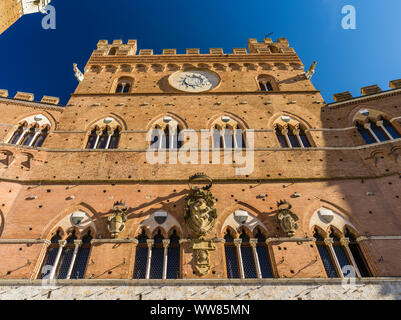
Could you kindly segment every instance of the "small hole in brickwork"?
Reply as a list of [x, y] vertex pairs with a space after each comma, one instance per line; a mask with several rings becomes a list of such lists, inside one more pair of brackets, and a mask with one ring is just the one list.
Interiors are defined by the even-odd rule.
[[290, 271], [293, 275], [295, 273], [294, 270], [290, 270]]
[[131, 175], [129, 175], [128, 178], [131, 178]]
[[32, 231], [32, 227], [31, 228], [30, 226], [29, 231]]
[[48, 189], [46, 190], [48, 194], [49, 193], [51, 192], [51, 189]]
[[42, 208], [43, 206], [44, 205], [39, 205], [38, 208]]
[[103, 190], [104, 193], [108, 192], [106, 191], [108, 190]]
[[141, 192], [140, 188], [139, 190], [138, 188], [137, 192]]
[[373, 214], [373, 212], [371, 211], [369, 211], [369, 214]]

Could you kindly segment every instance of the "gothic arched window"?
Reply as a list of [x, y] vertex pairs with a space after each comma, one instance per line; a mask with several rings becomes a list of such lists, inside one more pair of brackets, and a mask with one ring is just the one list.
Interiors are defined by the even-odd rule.
[[123, 77], [118, 80], [116, 88], [115, 93], [130, 93], [132, 87], [133, 81], [133, 79], [129, 77]]
[[89, 134], [87, 143], [86, 148], [89, 149], [117, 149], [120, 138], [120, 127], [118, 126], [112, 128], [108, 126], [100, 130], [96, 125]]
[[386, 119], [380, 118], [376, 121], [370, 119], [368, 122], [364, 123], [357, 121], [356, 123], [356, 127], [358, 131], [367, 144], [378, 143], [396, 139], [401, 138], [401, 136], [391, 123]]
[[183, 143], [182, 140], [182, 129], [177, 121], [169, 117], [164, 117], [163, 120], [159, 120], [154, 126], [151, 133], [151, 137], [150, 148], [153, 149], [177, 149], [181, 148]]
[[328, 278], [337, 278], [338, 276], [334, 261], [331, 252], [330, 252], [328, 247], [324, 241], [324, 239], [316, 229], [314, 235], [314, 236], [316, 240], [316, 245], [326, 272]]
[[225, 240], [225, 253], [226, 263], [227, 273], [227, 277], [231, 279], [234, 278], [240, 278], [240, 273], [238, 268], [238, 264], [236, 248], [234, 244], [234, 240], [229, 230], [227, 230], [227, 232], [224, 238]]
[[298, 126], [293, 126], [285, 125], [287, 126], [276, 125], [275, 132], [278, 140], [281, 147], [286, 148], [305, 148], [312, 147], [306, 135], [305, 131], [302, 127]]
[[176, 231], [174, 230], [172, 235], [170, 237], [170, 241], [167, 252], [167, 279], [176, 279], [180, 278], [180, 249], [179, 238], [177, 235]]
[[148, 239], [144, 231], [142, 233], [138, 238], [138, 244], [136, 250], [136, 254], [134, 274], [134, 279], [175, 279], [179, 278], [180, 253], [179, 238], [174, 230], [173, 235], [168, 239], [163, 239], [160, 229], [153, 239]]
[[146, 279], [147, 266], [148, 248], [147, 241], [148, 239], [144, 230], [143, 230], [141, 234], [137, 237], [138, 243], [136, 247], [135, 262], [134, 274], [133, 278], [136, 279]]
[[163, 277], [163, 264], [164, 256], [163, 241], [163, 237], [160, 230], [159, 230], [158, 234], [154, 237], [153, 242], [154, 240], [153, 245], [151, 249], [151, 257], [150, 274], [150, 278], [153, 279], [162, 279]]
[[55, 236], [51, 239], [51, 243], [48, 248], [47, 253], [45, 257], [40, 276], [41, 279], [73, 279], [84, 278], [84, 276], [91, 247], [90, 242], [92, 238], [89, 231], [82, 241], [76, 239], [75, 230], [70, 234], [66, 240], [62, 242], [60, 235], [60, 231], [58, 231]]
[[244, 278], [258, 278], [257, 274], [256, 269], [253, 250], [250, 244], [250, 239], [246, 234], [244, 230], [240, 236], [241, 241], [240, 248], [241, 253], [243, 270], [244, 274]]
[[259, 75], [257, 79], [260, 91], [265, 92], [273, 91], [276, 84], [274, 78], [268, 75]]
[[8, 139], [7, 143], [18, 145], [23, 145], [31, 147], [41, 147], [44, 141], [48, 134], [51, 125], [49, 120], [42, 114], [38, 114], [27, 117], [21, 121], [17, 128], [10, 138]]
[[256, 248], [258, 259], [259, 264], [262, 278], [273, 278], [273, 274], [271, 265], [271, 261], [270, 256], [266, 242], [266, 238], [263, 235], [259, 229], [256, 234], [255, 237], [257, 240], [257, 244]]
[[235, 120], [228, 116], [222, 116], [213, 127], [212, 132], [212, 136], [213, 148], [227, 149], [231, 149], [233, 148], [238, 149], [242, 149], [246, 148], [246, 132]]
[[91, 243], [92, 237], [90, 231], [88, 231], [88, 232], [82, 239], [82, 243], [80, 246], [76, 255], [76, 259], [74, 267], [71, 278], [74, 279], [83, 279], [85, 274], [88, 261], [91, 250]]
[[356, 240], [355, 236], [350, 232], [348, 228], [346, 228], [345, 233], [345, 237], [349, 239], [349, 243], [348, 245], [356, 265], [361, 276], [362, 277], [370, 277], [373, 275], [372, 274], [366, 260], [358, 242]]

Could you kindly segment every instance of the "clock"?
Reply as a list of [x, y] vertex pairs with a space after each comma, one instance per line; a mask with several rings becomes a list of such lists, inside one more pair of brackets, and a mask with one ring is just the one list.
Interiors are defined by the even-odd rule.
[[209, 70], [188, 70], [184, 71], [180, 71], [172, 74], [169, 78], [169, 84], [174, 88], [181, 91], [197, 93], [206, 91], [210, 90], [214, 88], [218, 85], [220, 81], [220, 77], [216, 73]]

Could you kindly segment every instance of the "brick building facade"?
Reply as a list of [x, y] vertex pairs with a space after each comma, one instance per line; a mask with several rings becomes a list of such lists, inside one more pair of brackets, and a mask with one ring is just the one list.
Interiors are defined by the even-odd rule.
[[[152, 285], [161, 279], [170, 286], [195, 279], [228, 285], [233, 282], [276, 285], [285, 278], [291, 282], [310, 278], [325, 284], [353, 275], [362, 282], [392, 277], [399, 289], [401, 245], [401, 165], [401, 80], [390, 81], [390, 90], [383, 91], [377, 86], [362, 88], [360, 97], [352, 97], [348, 92], [335, 95], [335, 102], [327, 105], [304, 71], [304, 65], [286, 39], [264, 39], [262, 43], [249, 38], [248, 49], [236, 47], [230, 55], [220, 49], [210, 49], [210, 54], [201, 54], [198, 49], [187, 49], [186, 54], [177, 54], [175, 49], [166, 49], [158, 56], [151, 50], [137, 50], [137, 41], [100, 41], [84, 69], [84, 76], [66, 106], [60, 106], [58, 98], [44, 96], [41, 102], [35, 102], [32, 94], [20, 92], [10, 99], [6, 90], [0, 91], [1, 122], [0, 133], [0, 277], [3, 285], [18, 280], [38, 284], [43, 277], [73, 284], [83, 282], [90, 287], [92, 281], [117, 281]], [[250, 170], [241, 171], [244, 165], [228, 155], [234, 153], [248, 156]], [[201, 132], [210, 132], [210, 142], [199, 148]], [[199, 139], [193, 149], [186, 150], [186, 143], [194, 136]], [[166, 157], [166, 163], [151, 162], [157, 156]], [[203, 189], [190, 182], [202, 182]], [[191, 163], [190, 152], [198, 161]], [[175, 154], [184, 151], [177, 162]], [[208, 161], [199, 163], [205, 153]]]

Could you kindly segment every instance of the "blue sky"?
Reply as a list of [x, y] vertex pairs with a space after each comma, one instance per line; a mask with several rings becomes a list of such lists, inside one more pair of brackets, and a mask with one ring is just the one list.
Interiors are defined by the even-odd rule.
[[[43, 95], [60, 96], [62, 104], [66, 104], [77, 83], [72, 70], [72, 63], [76, 61], [82, 70], [99, 39], [123, 39], [137, 39], [139, 49], [154, 49], [157, 54], [164, 48], [176, 48], [179, 53], [184, 53], [186, 48], [200, 48], [202, 53], [207, 53], [209, 48], [221, 47], [229, 54], [233, 47], [246, 47], [248, 38], [257, 38], [260, 42], [267, 33], [274, 32], [272, 38], [286, 37], [308, 68], [314, 60], [318, 61], [317, 71], [312, 80], [328, 102], [332, 101], [332, 94], [349, 90], [355, 96], [360, 95], [360, 87], [377, 84], [387, 91], [389, 81], [401, 78], [401, 43], [400, 39], [401, 23], [399, 16], [401, 9], [401, 0], [288, 0], [197, 0], [142, 1], [126, 0], [52, 0], [56, 10], [56, 30], [45, 30], [41, 28], [42, 14], [26, 15], [0, 36], [0, 88], [9, 90], [11, 97], [18, 91], [35, 93], [35, 100], [40, 100]], [[341, 10], [344, 5], [355, 5], [357, 16], [357, 30], [344, 30], [341, 26], [342, 15]]]

